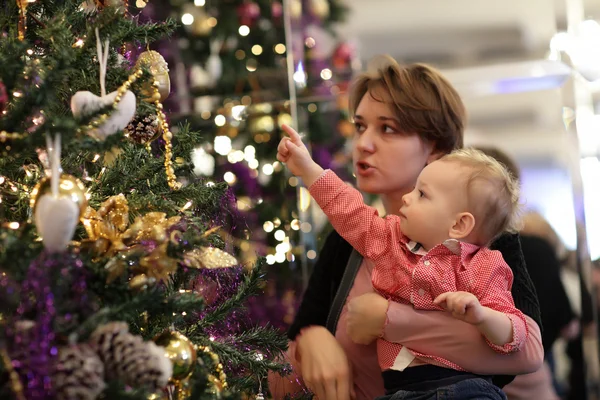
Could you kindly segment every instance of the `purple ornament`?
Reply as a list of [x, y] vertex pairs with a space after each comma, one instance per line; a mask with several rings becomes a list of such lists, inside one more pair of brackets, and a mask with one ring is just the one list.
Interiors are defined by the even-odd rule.
[[247, 1], [238, 7], [237, 12], [238, 12], [238, 16], [240, 20], [240, 24], [250, 26], [260, 17], [260, 7], [255, 3], [251, 1]]

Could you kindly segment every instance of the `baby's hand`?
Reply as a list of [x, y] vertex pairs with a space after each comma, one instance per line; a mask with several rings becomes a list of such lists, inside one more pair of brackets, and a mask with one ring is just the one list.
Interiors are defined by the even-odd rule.
[[455, 292], [447, 292], [440, 295], [433, 302], [449, 312], [451, 312], [454, 318], [461, 320], [474, 325], [477, 325], [483, 322], [485, 316], [484, 308], [480, 303], [476, 296], [471, 293], [462, 291]]
[[281, 162], [285, 163], [287, 167], [293, 175], [303, 178], [307, 186], [310, 186], [315, 179], [317, 179], [323, 170], [312, 159], [308, 150], [302, 141], [300, 136], [294, 129], [287, 125], [283, 124], [282, 128], [289, 136], [281, 139], [277, 149], [277, 159]]

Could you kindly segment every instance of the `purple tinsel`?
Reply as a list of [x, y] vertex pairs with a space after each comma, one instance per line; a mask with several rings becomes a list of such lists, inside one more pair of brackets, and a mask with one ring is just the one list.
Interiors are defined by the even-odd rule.
[[52, 327], [55, 314], [54, 297], [50, 285], [51, 270], [61, 268], [63, 264], [59, 258], [48, 254], [44, 252], [30, 264], [27, 275], [21, 286], [22, 301], [17, 310], [21, 320], [27, 320], [29, 315], [34, 314], [35, 318], [33, 326], [26, 332], [16, 329], [14, 340], [15, 346], [28, 345], [28, 350], [22, 349], [25, 360], [14, 359], [13, 364], [15, 368], [25, 375], [26, 384], [24, 388], [25, 398], [34, 399], [48, 398], [52, 392], [50, 375], [53, 361], [57, 353], [55, 345], [55, 334]]

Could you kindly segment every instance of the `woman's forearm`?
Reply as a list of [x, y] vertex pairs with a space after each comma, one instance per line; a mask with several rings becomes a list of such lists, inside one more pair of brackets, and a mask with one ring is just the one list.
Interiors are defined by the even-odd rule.
[[542, 364], [544, 355], [539, 326], [530, 318], [526, 316], [529, 333], [528, 339], [520, 351], [510, 354], [500, 354], [494, 351], [487, 343], [476, 327], [454, 318], [448, 313], [437, 311], [415, 311], [412, 306], [396, 303], [390, 303], [387, 316], [388, 320], [384, 330], [384, 340], [401, 344], [420, 353], [441, 357], [450, 361], [469, 371], [480, 374], [503, 374], [512, 375], [530, 373], [536, 371]]

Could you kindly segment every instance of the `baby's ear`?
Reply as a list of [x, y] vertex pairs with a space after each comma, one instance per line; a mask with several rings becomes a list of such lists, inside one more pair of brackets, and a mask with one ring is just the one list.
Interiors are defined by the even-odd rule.
[[449, 233], [449, 237], [453, 239], [458, 239], [458, 240], [466, 238], [473, 230], [475, 226], [475, 218], [470, 212], [464, 212], [457, 214], [454, 224], [450, 229]]

